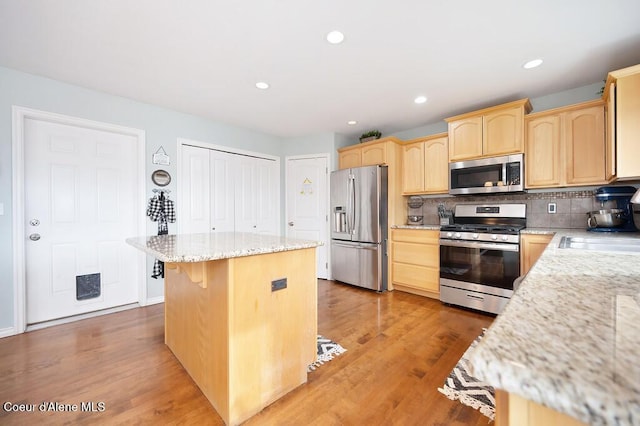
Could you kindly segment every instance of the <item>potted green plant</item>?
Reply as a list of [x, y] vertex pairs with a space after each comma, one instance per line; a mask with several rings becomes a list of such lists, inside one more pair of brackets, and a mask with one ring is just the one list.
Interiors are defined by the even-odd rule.
[[362, 143], [377, 139], [379, 139], [382, 135], [380, 131], [377, 130], [374, 130], [364, 133], [360, 136], [360, 143]]

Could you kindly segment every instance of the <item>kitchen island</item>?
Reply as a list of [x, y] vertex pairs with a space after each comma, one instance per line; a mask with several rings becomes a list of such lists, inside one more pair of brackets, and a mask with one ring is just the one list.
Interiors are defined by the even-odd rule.
[[315, 361], [317, 328], [317, 289], [315, 248], [320, 242], [245, 233], [202, 233], [127, 238], [127, 243], [165, 262], [165, 342], [222, 418], [226, 424], [239, 424], [285, 394], [307, 381], [307, 366]]
[[[639, 238], [637, 233], [597, 233], [578, 230], [558, 230], [537, 262], [526, 276], [504, 310], [496, 319], [470, 357], [474, 375], [497, 389], [496, 424], [520, 425], [638, 425], [640, 421], [640, 253], [565, 249], [557, 247], [563, 236], [606, 238]], [[526, 234], [536, 230], [525, 229]]]

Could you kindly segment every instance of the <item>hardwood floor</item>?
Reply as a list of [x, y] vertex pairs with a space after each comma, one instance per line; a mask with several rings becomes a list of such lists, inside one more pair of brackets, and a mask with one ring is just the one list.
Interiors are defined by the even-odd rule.
[[[341, 344], [348, 351], [309, 374], [307, 383], [277, 401], [247, 421], [245, 425], [488, 425], [488, 419], [475, 410], [448, 399], [437, 391], [452, 368], [475, 337], [493, 321], [492, 317], [443, 305], [438, 301], [397, 291], [380, 294], [329, 281], [319, 280], [319, 333]], [[0, 424], [179, 424], [222, 425], [220, 418], [163, 342], [163, 304], [88, 319], [0, 339]], [[7, 411], [8, 402], [15, 408], [24, 403], [36, 412]], [[82, 403], [93, 403], [92, 411], [82, 411]], [[48, 411], [40, 412], [41, 402], [48, 402]]]

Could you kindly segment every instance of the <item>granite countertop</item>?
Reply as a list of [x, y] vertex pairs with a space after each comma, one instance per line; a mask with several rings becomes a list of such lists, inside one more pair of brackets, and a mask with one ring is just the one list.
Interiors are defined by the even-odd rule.
[[625, 238], [640, 238], [640, 233], [597, 233], [576, 229], [537, 230], [528, 228], [527, 233], [555, 233], [554, 238], [524, 279], [504, 310], [496, 319], [470, 358], [474, 375], [495, 387], [507, 391], [574, 417], [590, 425], [639, 425], [640, 419], [640, 253], [610, 252], [557, 248], [562, 236]]
[[127, 239], [127, 243], [151, 255], [164, 262], [197, 262], [263, 254], [317, 247], [323, 244], [319, 241], [295, 239], [285, 237], [246, 233], [222, 232], [224, 233], [203, 233], [168, 235], [147, 236], [135, 237]]

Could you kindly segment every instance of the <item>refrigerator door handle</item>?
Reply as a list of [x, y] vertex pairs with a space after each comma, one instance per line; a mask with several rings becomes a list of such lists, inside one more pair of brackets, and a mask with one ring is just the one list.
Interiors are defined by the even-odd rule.
[[348, 195], [348, 203], [347, 212], [348, 228], [347, 230], [350, 235], [355, 233], [355, 180], [355, 175], [349, 174]]

